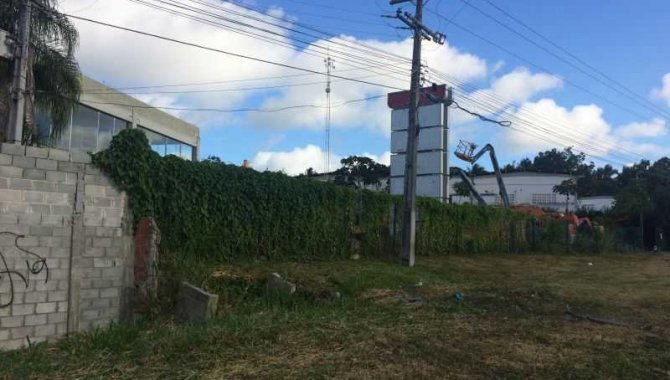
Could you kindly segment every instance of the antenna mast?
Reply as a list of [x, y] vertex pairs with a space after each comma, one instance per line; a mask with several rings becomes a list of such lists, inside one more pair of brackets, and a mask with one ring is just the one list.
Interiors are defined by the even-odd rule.
[[327, 57], [324, 61], [326, 67], [327, 77], [326, 88], [325, 90], [326, 94], [327, 106], [325, 120], [325, 146], [324, 169], [324, 173], [330, 172], [330, 141], [331, 107], [331, 71], [335, 68], [334, 61], [331, 57], [328, 50]]

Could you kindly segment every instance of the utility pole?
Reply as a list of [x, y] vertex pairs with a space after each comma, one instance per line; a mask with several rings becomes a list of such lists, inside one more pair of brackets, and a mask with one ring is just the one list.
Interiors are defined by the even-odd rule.
[[334, 60], [330, 56], [328, 49], [328, 54], [326, 59], [324, 61], [326, 67], [327, 77], [326, 91], [327, 105], [325, 125], [325, 152], [324, 173], [330, 172], [330, 134], [331, 112], [331, 71], [335, 68], [334, 64]]
[[[416, 211], [416, 168], [419, 127], [418, 118], [419, 96], [419, 90], [421, 83], [421, 43], [424, 38], [442, 44], [445, 38], [443, 34], [433, 32], [422, 24], [423, 0], [415, 0], [416, 9], [414, 16], [407, 12], [403, 12], [398, 8], [396, 16], [413, 31], [413, 51], [410, 94], [409, 113], [404, 183], [404, 200], [402, 246], [402, 264], [411, 267], [415, 265]], [[406, 2], [411, 0], [391, 0], [389, 4], [394, 5]]]
[[21, 143], [23, 135], [23, 127], [25, 116], [26, 85], [30, 42], [31, 16], [32, 4], [31, 0], [24, 0], [21, 5], [17, 34], [16, 45], [17, 52], [14, 55], [13, 73], [11, 93], [11, 106], [7, 128], [7, 140], [11, 143]]

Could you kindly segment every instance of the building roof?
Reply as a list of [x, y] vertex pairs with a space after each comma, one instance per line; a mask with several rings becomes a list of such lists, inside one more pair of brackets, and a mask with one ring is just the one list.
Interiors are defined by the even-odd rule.
[[601, 195], [597, 196], [587, 196], [581, 197], [580, 195], [579, 199], [580, 201], [589, 200], [614, 200], [614, 196], [608, 195]]
[[[563, 173], [554, 173], [532, 172], [512, 172], [508, 173], [502, 173], [502, 177], [575, 177], [571, 175]], [[485, 178], [490, 177], [495, 178], [495, 174], [487, 174], [483, 175], [478, 175], [474, 178]]]
[[187, 144], [197, 147], [199, 146], [199, 131], [198, 127], [145, 103], [111, 88], [89, 77], [81, 76], [82, 92], [79, 101], [82, 104], [125, 120], [137, 125], [168, 136]]

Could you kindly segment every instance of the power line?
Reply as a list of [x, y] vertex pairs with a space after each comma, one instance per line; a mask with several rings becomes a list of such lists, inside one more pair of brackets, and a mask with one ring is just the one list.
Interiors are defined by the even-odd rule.
[[[642, 118], [647, 118], [647, 116], [641, 114], [623, 105], [594, 92], [589, 89], [561, 76], [552, 73], [549, 69], [530, 60], [510, 50], [472, 30], [464, 26], [453, 20], [451, 20], [451, 24], [461, 30], [492, 46], [517, 59], [539, 70], [543, 71], [591, 96], [595, 97], [632, 115]], [[440, 14], [435, 12], [436, 17], [446, 18]], [[433, 12], [432, 10], [428, 9], [429, 12]]]
[[[181, 87], [195, 86], [212, 85], [234, 83], [259, 81], [290, 78], [317, 75], [313, 73], [302, 73], [300, 74], [279, 75], [277, 76], [261, 77], [237, 79], [215, 81], [193, 82], [180, 83], [164, 84], [148, 85], [124, 87], [111, 87], [111, 91], [118, 91], [142, 89], [158, 88]], [[350, 69], [338, 70], [341, 72], [362, 70], [357, 68], [351, 68]], [[97, 91], [92, 89], [90, 90], [84, 89], [83, 92]], [[383, 67], [378, 65], [373, 65], [369, 67]], [[360, 79], [365, 77], [357, 77], [353, 79]], [[364, 76], [367, 77], [377, 76], [376, 75]]]
[[[182, 111], [197, 112], [237, 113], [248, 112], [271, 113], [303, 108], [326, 108], [326, 105], [312, 104], [306, 104], [272, 108], [240, 108], [230, 109], [208, 108], [194, 108], [182, 107], [164, 106], [142, 105], [124, 103], [93, 101], [86, 100], [86, 103], [123, 106], [131, 108], [144, 109], [156, 109]], [[344, 101], [331, 106], [333, 108], [341, 107], [350, 104], [368, 101], [384, 97], [387, 95], [379, 95], [363, 98]]]
[[[591, 146], [586, 143], [580, 142], [576, 140], [572, 142], [565, 142], [562, 135], [553, 132], [515, 114], [508, 111], [502, 111], [515, 123], [508, 128], [544, 141], [561, 146], [575, 146], [581, 150], [588, 156], [596, 158], [605, 161], [617, 164], [624, 165], [622, 162], [609, 159], [604, 156], [598, 155], [592, 152], [603, 152], [607, 155], [609, 152], [600, 148]], [[488, 105], [472, 98], [467, 96], [462, 96], [469, 102], [476, 105], [485, 110], [493, 112]], [[529, 129], [521, 129], [518, 125], [526, 126]]]
[[[326, 81], [312, 81], [314, 82], [296, 83], [286, 84], [266, 86], [242, 87], [238, 88], [211, 89], [189, 90], [157, 91], [125, 92], [126, 95], [138, 95], [161, 94], [178, 94], [201, 93], [214, 93], [233, 92], [256, 91], [268, 90], [284, 88], [289, 88], [306, 86], [324, 84], [329, 83]], [[114, 94], [119, 92], [119, 88], [108, 88], [110, 89], [98, 90], [82, 90], [82, 94]], [[380, 76], [375, 74], [358, 77], [352, 77], [352, 79], [360, 79]], [[338, 80], [330, 82], [345, 82], [345, 80]]]
[[[186, 0], [193, 3], [213, 9], [266, 24], [278, 28], [313, 38], [317, 39], [321, 38], [311, 33], [305, 32], [295, 28], [284, 25], [271, 22], [266, 19], [270, 18], [279, 20], [284, 23], [304, 28], [331, 37], [337, 37], [312, 27], [307, 27], [302, 24], [276, 16], [268, 14], [264, 14], [259, 11], [247, 6], [235, 5], [240, 7], [262, 15], [263, 17], [257, 17], [242, 13], [201, 0]], [[289, 37], [273, 31], [242, 22], [181, 3], [176, 0], [129, 0], [146, 4], [146, 1], [152, 1], [170, 5], [182, 9], [201, 14], [245, 27], [257, 29], [262, 32], [292, 39], [308, 46], [313, 46], [325, 49], [316, 44], [293, 37]], [[356, 50], [363, 51], [359, 48], [353, 47], [345, 43], [337, 41], [326, 41], [332, 44], [337, 45]], [[362, 60], [368, 59], [368, 57], [363, 57], [340, 51], [337, 51], [341, 54]], [[388, 55], [381, 56], [377, 53], [371, 52], [368, 49], [363, 52], [388, 59]]]
[[590, 64], [556, 43], [529, 25], [502, 8], [489, 0], [484, 0], [493, 7], [525, 28], [543, 40], [581, 64], [617, 86], [623, 90], [646, 102], [648, 100], [640, 95], [630, 90], [629, 88], [610, 76]]
[[[325, 73], [310, 69], [304, 68], [260, 58], [210, 47], [198, 44], [143, 31], [111, 24], [83, 17], [67, 14], [62, 14], [68, 17], [108, 27], [133, 33], [155, 38], [183, 45], [223, 54], [235, 57], [259, 62], [300, 71], [321, 75], [327, 75]], [[400, 88], [378, 83], [345, 77], [338, 75], [331, 75], [332, 77], [349, 81], [396, 90], [404, 90]]]
[[315, 4], [311, 1], [289, 0], [283, 0], [285, 1], [302, 5], [307, 6], [315, 7], [321, 9], [328, 9], [341, 12], [348, 13], [352, 13], [364, 15], [368, 15], [377, 16], [377, 14], [349, 8], [345, 8], [338, 6], [334, 6], [322, 4]]
[[578, 66], [569, 60], [550, 50], [544, 46], [491, 15], [487, 13], [480, 8], [474, 5], [468, 0], [461, 0], [471, 8], [474, 9], [486, 17], [528, 42], [578, 71], [592, 79], [616, 92], [616, 93], [629, 99], [655, 113], [661, 114], [666, 117], [670, 117], [670, 115], [655, 105], [645, 101], [642, 101], [631, 95], [631, 91], [627, 89], [624, 91], [616, 87]]
[[[540, 121], [540, 123], [552, 125], [559, 129], [566, 128], [562, 125], [557, 123], [553, 120], [544, 117], [533, 112], [529, 112], [524, 106], [517, 110], [516, 113], [511, 113], [507, 108], [511, 104], [483, 91], [468, 89], [470, 86], [458, 84], [458, 81], [447, 79], [446, 82], [455, 81], [454, 87], [461, 88], [465, 91], [471, 91], [471, 95], [462, 95], [472, 102], [479, 105], [493, 114], [500, 112], [505, 112], [518, 119], [527, 122], [529, 117]], [[628, 151], [639, 157], [641, 156], [622, 147], [617, 147], [617, 144], [609, 144], [606, 146], [601, 146], [596, 142], [591, 142], [593, 138], [591, 135], [587, 135], [578, 131], [574, 131], [583, 135], [589, 141], [585, 142], [575, 137], [564, 134], [542, 127], [537, 124], [532, 124], [534, 128], [542, 130], [543, 133], [555, 135], [563, 139], [567, 139], [577, 144], [587, 146], [591, 149], [598, 150], [608, 153], [612, 150], [615, 150], [615, 154], [624, 157], [624, 155], [618, 151]], [[473, 97], [480, 95], [478, 100]]]
[[499, 126], [504, 127], [510, 127], [513, 123], [509, 121], [500, 121], [489, 118], [484, 116], [480, 114], [469, 110], [459, 105], [456, 101], [452, 101], [452, 103], [455, 108], [460, 110], [471, 115], [472, 116], [476, 117], [482, 121], [488, 122], [499, 125]]
[[[257, 33], [247, 31], [228, 26], [205, 19], [168, 8], [146, 2], [146, 0], [130, 0], [150, 7], [210, 25], [220, 27], [224, 29], [269, 42], [289, 47], [293, 50], [298, 50], [295, 46], [286, 43], [286, 41], [261, 35]], [[345, 65], [355, 68], [363, 68], [346, 62], [363, 61], [367, 63], [371, 62], [380, 63], [380, 61], [374, 61], [366, 57], [362, 57], [344, 53], [338, 50], [340, 60], [345, 62]], [[302, 40], [290, 37], [286, 37], [302, 44], [326, 51], [330, 48], [325, 47]], [[218, 15], [206, 12], [196, 8], [185, 7], [192, 12], [207, 15], [214, 18], [221, 18]], [[227, 18], [222, 19], [233, 24], [241, 24], [243, 27], [256, 28], [252, 25], [246, 24]], [[315, 55], [322, 58], [325, 57], [303, 49], [302, 54]], [[384, 71], [401, 74], [400, 69], [388, 69]], [[275, 32], [265, 30], [269, 33], [284, 38], [285, 36]], [[149, 0], [164, 3], [172, 0]], [[367, 70], [372, 72], [379, 73], [373, 70]], [[350, 59], [344, 57], [351, 57], [355, 60]], [[177, 6], [180, 8], [186, 8], [183, 6]], [[272, 24], [279, 27], [280, 25]]]

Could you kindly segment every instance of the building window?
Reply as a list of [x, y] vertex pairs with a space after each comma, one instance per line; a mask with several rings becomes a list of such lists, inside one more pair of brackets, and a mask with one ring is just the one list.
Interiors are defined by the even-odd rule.
[[189, 160], [194, 160], [194, 151], [193, 147], [177, 140], [172, 139], [168, 137], [150, 130], [142, 126], [137, 127], [145, 133], [149, 141], [152, 150], [153, 150], [162, 156], [173, 155]]
[[72, 117], [72, 124], [70, 142], [70, 150], [77, 151], [97, 151], [98, 119], [98, 113], [97, 111], [87, 107], [77, 107], [77, 108]]
[[128, 128], [129, 122], [112, 116], [80, 104], [75, 108], [70, 121], [62, 131], [59, 136], [52, 136], [52, 131], [53, 127], [50, 116], [45, 113], [39, 111], [36, 116], [36, 121], [38, 133], [38, 140], [41, 145], [52, 146], [61, 149], [76, 151], [95, 152], [106, 149], [111, 141], [112, 137], [124, 129]]
[[551, 193], [553, 194], [532, 194], [532, 203], [536, 205], [550, 205], [555, 204], [557, 203], [557, 199], [556, 194]]

